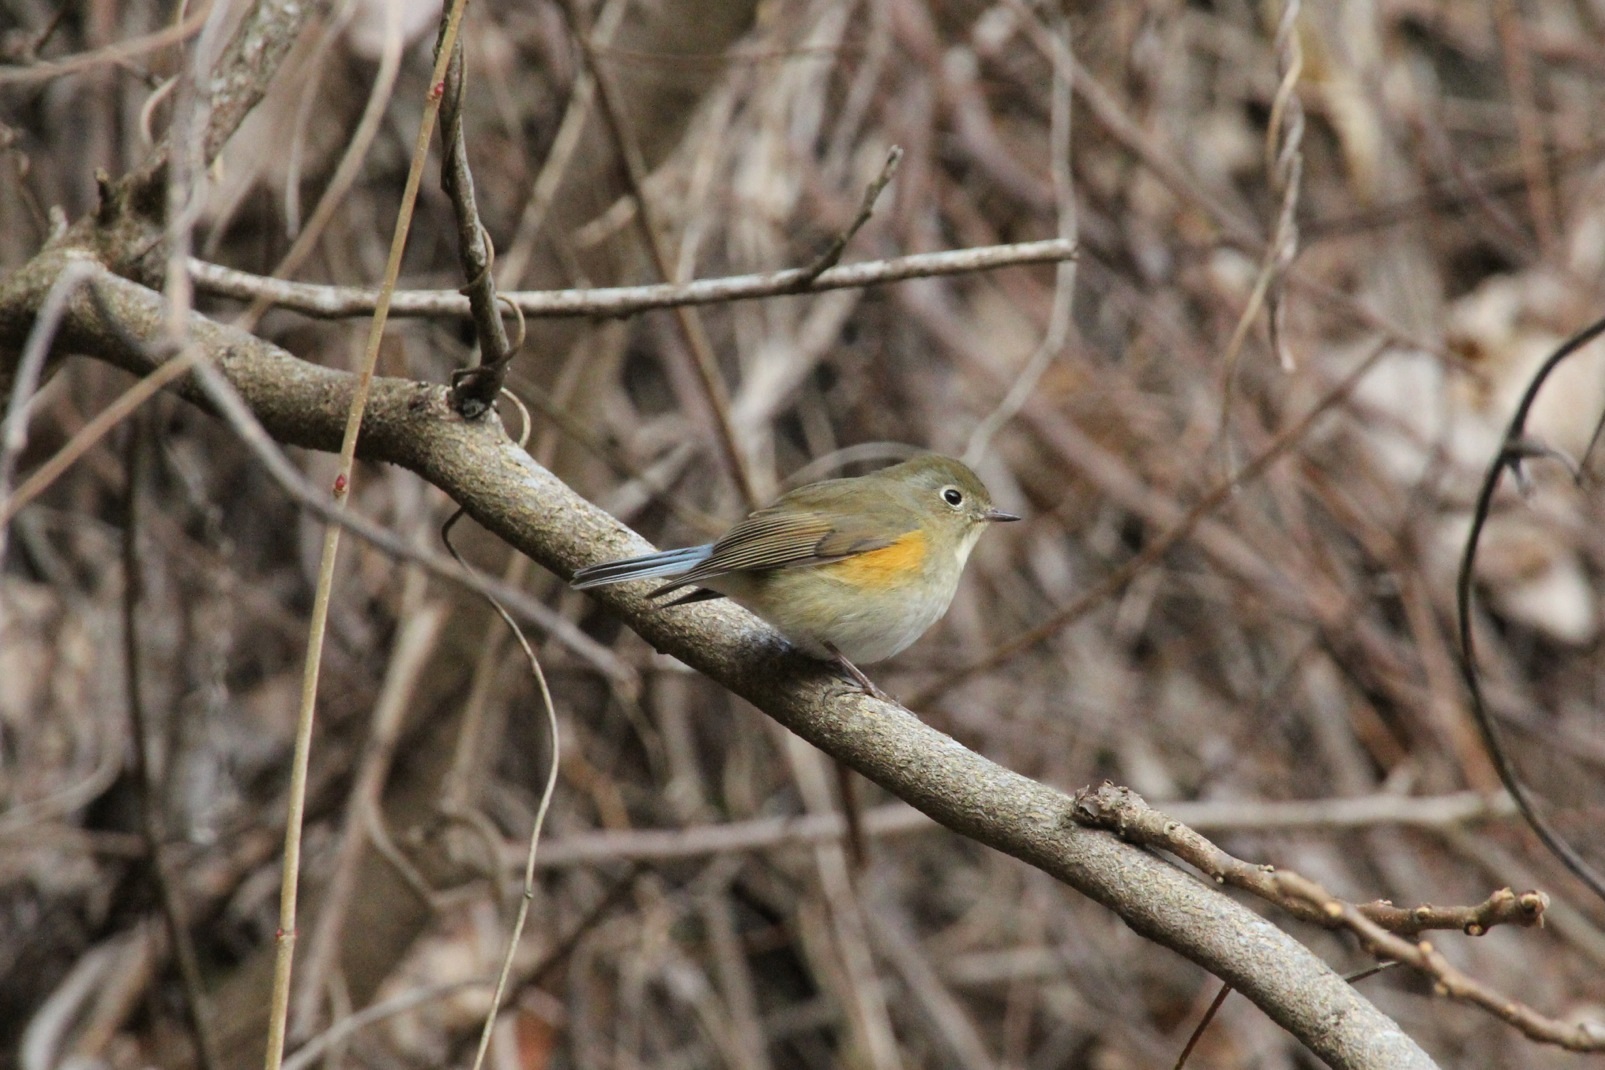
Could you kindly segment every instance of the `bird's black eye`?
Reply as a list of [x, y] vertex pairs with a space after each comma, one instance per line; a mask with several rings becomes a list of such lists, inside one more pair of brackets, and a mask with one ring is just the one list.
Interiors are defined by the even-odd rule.
[[957, 507], [963, 504], [964, 497], [961, 491], [953, 487], [947, 487], [942, 490], [941, 494], [944, 501], [951, 506]]

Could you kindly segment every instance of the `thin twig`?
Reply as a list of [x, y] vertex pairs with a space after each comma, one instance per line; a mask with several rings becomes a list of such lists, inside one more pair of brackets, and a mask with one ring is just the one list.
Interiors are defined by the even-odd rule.
[[1174, 1065], [1174, 1070], [1183, 1070], [1188, 1059], [1217, 1013], [1232, 990], [1231, 984], [1223, 983], [1195, 1027]]
[[180, 889], [166, 868], [163, 847], [165, 840], [159, 788], [149, 760], [150, 734], [144, 699], [143, 665], [138, 623], [138, 608], [143, 592], [143, 571], [139, 550], [139, 496], [145, 481], [142, 470], [148, 460], [151, 447], [149, 421], [137, 420], [132, 428], [128, 458], [123, 541], [122, 635], [134, 782], [151, 879], [155, 888], [179, 975], [184, 1011], [195, 1044], [197, 1061], [202, 1070], [215, 1070], [220, 1066], [215, 1039], [209, 1025], [202, 977]]
[[[555, 790], [560, 754], [559, 726], [547, 681], [540, 663], [522, 630], [493, 596], [485, 597], [523, 651], [542, 698], [549, 736], [550, 761], [527, 848], [522, 895], [497, 979], [491, 1006], [486, 1015], [473, 1062], [474, 1070], [483, 1065], [500, 1011], [508, 993], [514, 958], [534, 895], [534, 875], [540, 835]], [[440, 809], [449, 817], [474, 824], [475, 811], [469, 810], [465, 803], [467, 761], [474, 757], [476, 714], [484, 709], [484, 693], [480, 691], [477, 704], [470, 695], [470, 707], [465, 717], [464, 733], [447, 784], [448, 794]], [[441, 539], [464, 572], [475, 572], [450, 541], [450, 530], [465, 513], [459, 508], [441, 528]], [[530, 413], [516, 396], [510, 395], [523, 419], [517, 442], [526, 447], [531, 429]], [[490, 839], [492, 881], [496, 879], [494, 856], [497, 840], [493, 833]], [[483, 660], [476, 666], [475, 685], [490, 678], [488, 671], [482, 678], [479, 671], [486, 664]], [[515, 567], [522, 571], [516, 560], [509, 568], [510, 575]], [[487, 642], [485, 651], [493, 649]]]
[[[1183, 1070], [1188, 1060], [1227, 998], [1233, 990], [1231, 985], [1223, 983], [1202, 1015], [1174, 1065], [1173, 1070]], [[1385, 963], [1346, 976], [1345, 980], [1352, 984], [1382, 972], [1397, 964]]]
[[1487, 1011], [1533, 1040], [1580, 1052], [1605, 1051], [1605, 1022], [1585, 1021], [1568, 1022], [1546, 1016], [1525, 1004], [1497, 992], [1452, 965], [1428, 940], [1412, 941], [1387, 931], [1354, 905], [1335, 898], [1316, 882], [1289, 872], [1281, 872], [1274, 878], [1285, 894], [1299, 898], [1326, 916], [1330, 925], [1344, 927], [1355, 933], [1370, 952], [1396, 960], [1433, 979], [1437, 992]]
[[[1022, 409], [1052, 361], [1063, 352], [1070, 333], [1077, 270], [1074, 258], [1058, 262], [1048, 326], [1038, 346], [998, 405], [974, 427], [962, 455], [973, 466], [981, 459], [995, 434]], [[1050, 117], [1050, 161], [1059, 239], [1074, 248], [1078, 238], [1078, 221], [1071, 172], [1071, 70], [1073, 62], [1068, 21], [1060, 15], [1050, 31], [1054, 41]], [[1019, 9], [1026, 6], [1017, 0]], [[1036, 20], [1035, 11], [1028, 16]]]
[[[725, 277], [675, 284], [541, 291], [507, 291], [500, 295], [530, 318], [565, 317], [626, 317], [646, 311], [689, 305], [717, 304], [795, 294], [806, 268], [790, 268], [775, 272]], [[903, 256], [841, 265], [825, 270], [804, 290], [809, 293], [881, 285], [912, 279], [982, 272], [1010, 267], [1059, 262], [1077, 256], [1075, 243], [1053, 239]], [[316, 318], [337, 319], [371, 314], [377, 303], [377, 290], [282, 281], [194, 259], [188, 264], [199, 291], [248, 301], [261, 297], [276, 306]], [[397, 291], [390, 309], [398, 317], [470, 316], [469, 300], [458, 291]]]
[[[508, 936], [505, 954], [498, 974], [490, 1011], [486, 1015], [472, 1067], [477, 1070], [483, 1066], [500, 1008], [511, 978], [515, 954], [536, 892], [535, 879], [538, 846], [556, 787], [560, 753], [559, 725], [548, 682], [539, 661], [526, 637], [511, 616], [494, 598], [489, 598], [491, 605], [510, 630], [524, 654], [538, 688], [546, 718], [550, 756], [547, 772], [528, 841], [523, 884], [515, 919]], [[470, 568], [449, 540], [450, 529], [465, 513], [458, 509], [442, 528], [442, 539], [465, 570]]]
[[[485, 759], [484, 749], [491, 693], [502, 663], [505, 625], [493, 614], [486, 622], [477, 650], [449, 771], [444, 779], [439, 806], [446, 815], [464, 814], [477, 794], [474, 772]], [[532, 563], [527, 556], [511, 553], [502, 573], [502, 582], [511, 588], [521, 587]], [[516, 394], [506, 390], [505, 395], [514, 403], [523, 421], [516, 442], [523, 448], [527, 445], [533, 426], [528, 409]]]

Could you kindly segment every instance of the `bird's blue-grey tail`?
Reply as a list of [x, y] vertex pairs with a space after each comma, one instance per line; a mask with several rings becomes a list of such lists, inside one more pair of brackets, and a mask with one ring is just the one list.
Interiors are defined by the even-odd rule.
[[702, 562], [711, 554], [712, 544], [655, 553], [640, 557], [608, 562], [583, 568], [576, 572], [570, 584], [573, 589], [580, 590], [617, 583], [659, 577], [671, 577], [683, 574]]

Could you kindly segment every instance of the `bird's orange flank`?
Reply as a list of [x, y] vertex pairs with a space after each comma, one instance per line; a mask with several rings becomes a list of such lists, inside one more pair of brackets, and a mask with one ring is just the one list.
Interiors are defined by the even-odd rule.
[[906, 583], [919, 576], [928, 551], [928, 542], [923, 531], [916, 529], [899, 537], [889, 545], [879, 549], [868, 551], [825, 566], [834, 577], [850, 585], [873, 590], [884, 590]]

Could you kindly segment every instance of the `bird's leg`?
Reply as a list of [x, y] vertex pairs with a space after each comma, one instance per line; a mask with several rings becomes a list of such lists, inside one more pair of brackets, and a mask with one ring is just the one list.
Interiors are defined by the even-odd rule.
[[894, 701], [876, 685], [833, 644], [827, 642], [823, 646], [832, 655], [840, 669], [868, 695], [887, 701]]

